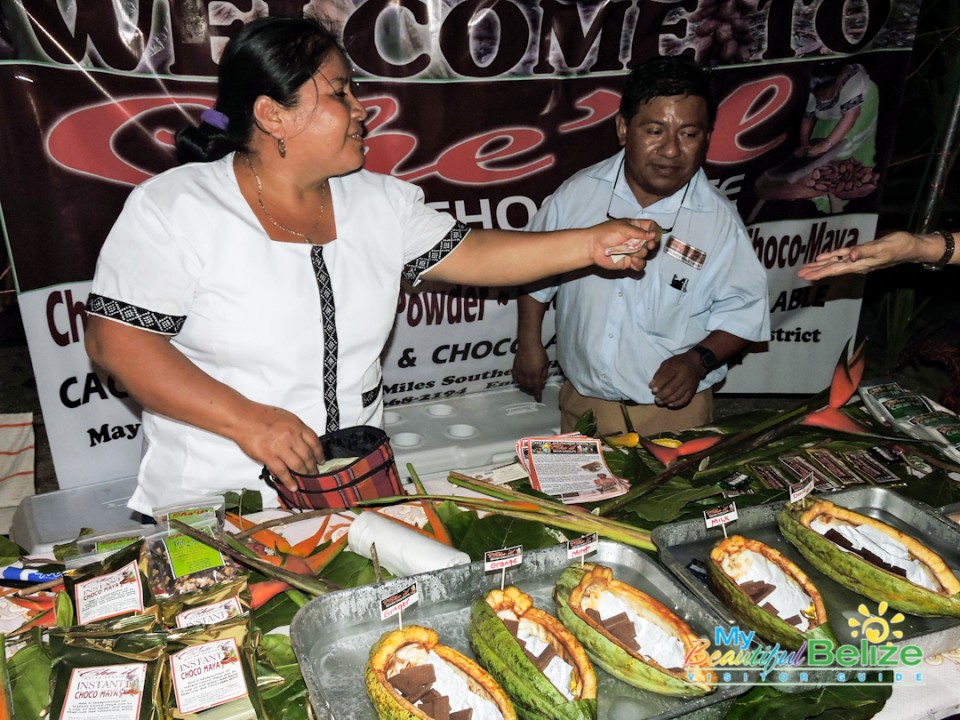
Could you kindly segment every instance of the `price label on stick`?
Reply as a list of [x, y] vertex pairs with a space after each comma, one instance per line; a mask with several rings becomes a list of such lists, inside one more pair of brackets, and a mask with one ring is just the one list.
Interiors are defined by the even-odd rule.
[[598, 534], [595, 532], [567, 541], [567, 555], [568, 559], [582, 558], [582, 557], [596, 551], [598, 544]]
[[723, 528], [724, 535], [726, 538], [726, 524], [738, 520], [738, 516], [735, 501], [727, 504], [708, 509], [704, 511], [705, 524], [708, 529], [713, 528], [719, 525]]
[[381, 619], [385, 620], [402, 611], [419, 600], [418, 587], [416, 582], [395, 593], [380, 600], [380, 607]]
[[790, 485], [789, 490], [789, 499], [790, 503], [795, 503], [805, 497], [813, 491], [815, 484], [815, 478], [811, 472], [805, 479], [798, 483]]
[[519, 545], [511, 547], [485, 552], [484, 559], [484, 568], [486, 572], [501, 570], [521, 564], [522, 560], [523, 550], [522, 545]]

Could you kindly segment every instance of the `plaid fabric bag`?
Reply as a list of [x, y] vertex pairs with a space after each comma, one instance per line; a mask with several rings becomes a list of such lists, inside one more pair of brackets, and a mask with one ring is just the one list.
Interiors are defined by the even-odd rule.
[[312, 475], [292, 473], [299, 489], [292, 493], [264, 467], [260, 478], [277, 491], [281, 504], [288, 508], [307, 509], [348, 508], [358, 501], [403, 494], [400, 479], [389, 438], [382, 429], [370, 426], [356, 426], [338, 430], [320, 437], [325, 457], [329, 459], [342, 458], [358, 458], [353, 462], [330, 473]]

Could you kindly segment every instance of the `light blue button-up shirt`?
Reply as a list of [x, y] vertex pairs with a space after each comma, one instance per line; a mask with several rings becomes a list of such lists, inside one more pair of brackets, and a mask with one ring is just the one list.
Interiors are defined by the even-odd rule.
[[[556, 297], [557, 359], [567, 378], [582, 395], [610, 400], [628, 399], [645, 405], [655, 402], [648, 384], [663, 361], [692, 347], [718, 329], [750, 341], [769, 340], [769, 304], [765, 271], [756, 256], [735, 207], [710, 183], [701, 169], [692, 177], [690, 186], [643, 209], [622, 176], [623, 151], [574, 175], [557, 189], [527, 226], [532, 231], [587, 227], [606, 220], [608, 206], [613, 217], [652, 219], [673, 232], [665, 233], [658, 253], [650, 259], [642, 276], [604, 276], [603, 272], [586, 270], [558, 277], [555, 284], [532, 291], [530, 296], [545, 303]], [[670, 236], [706, 254], [699, 269], [665, 252]], [[703, 378], [697, 391], [705, 390], [724, 378], [728, 369], [724, 364]]]

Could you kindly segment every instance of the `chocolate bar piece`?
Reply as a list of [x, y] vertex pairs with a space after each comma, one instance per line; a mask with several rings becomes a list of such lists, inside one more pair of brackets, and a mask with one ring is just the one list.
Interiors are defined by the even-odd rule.
[[450, 716], [450, 701], [448, 696], [438, 694], [434, 697], [431, 697], [429, 701], [424, 701], [419, 705], [419, 709], [434, 720], [449, 720]]
[[448, 720], [472, 720], [473, 710], [472, 708], [465, 708], [452, 713], [451, 713]]
[[852, 543], [844, 536], [835, 529], [831, 528], [823, 536], [842, 548], [853, 551], [854, 547]]
[[552, 646], [548, 645], [535, 660], [534, 663], [538, 670], [543, 672], [549, 664], [552, 659], [558, 655]]
[[435, 669], [430, 663], [408, 667], [387, 678], [391, 685], [409, 701], [415, 703], [422, 698], [431, 688], [436, 679]]
[[592, 608], [586, 609], [586, 614], [598, 624], [602, 624], [602, 620], [600, 614], [596, 609]]
[[759, 604], [767, 597], [776, 590], [776, 586], [762, 581], [750, 581], [739, 585], [740, 589], [749, 597], [754, 604]]
[[760, 605], [760, 608], [772, 615], [779, 617], [778, 611], [769, 603], [765, 603], [762, 605]]
[[518, 634], [519, 622], [508, 618], [502, 620], [504, 624], [512, 636], [516, 638]]

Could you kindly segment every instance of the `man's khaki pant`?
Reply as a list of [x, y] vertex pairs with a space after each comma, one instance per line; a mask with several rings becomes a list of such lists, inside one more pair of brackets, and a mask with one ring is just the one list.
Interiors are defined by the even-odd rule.
[[[713, 400], [712, 389], [708, 389], [695, 395], [689, 404], [683, 408], [676, 410], [654, 405], [627, 405], [626, 409], [636, 432], [643, 436], [650, 436], [665, 432], [676, 432], [703, 425], [713, 421]], [[575, 389], [569, 381], [565, 381], [559, 393], [559, 404], [561, 412], [561, 432], [572, 432], [581, 414], [593, 409], [600, 435], [608, 435], [627, 431], [620, 403], [584, 396]]]

